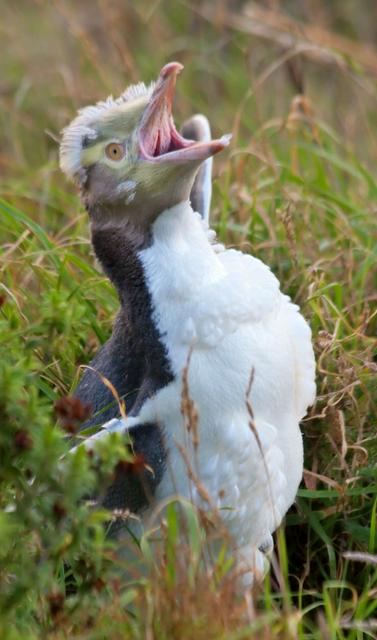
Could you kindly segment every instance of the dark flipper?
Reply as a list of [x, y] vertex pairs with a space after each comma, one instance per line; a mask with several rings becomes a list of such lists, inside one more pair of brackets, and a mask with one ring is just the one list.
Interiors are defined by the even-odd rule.
[[[212, 189], [212, 157], [206, 160], [201, 166], [196, 177], [190, 196], [191, 204], [193, 209], [198, 212], [207, 223], [209, 222], [210, 208]], [[207, 142], [211, 140], [211, 134], [209, 122], [205, 116], [201, 114], [197, 114], [188, 119], [183, 125], [181, 131], [185, 138], [202, 142]]]
[[[83, 402], [92, 404], [93, 416], [81, 426], [81, 430], [93, 426], [100, 426], [112, 419], [121, 417], [118, 403], [111, 391], [104, 383], [99, 374], [108, 379], [115, 388], [119, 396], [125, 400], [127, 414], [135, 416], [147, 398], [157, 391], [158, 386], [146, 375], [144, 362], [135, 356], [134, 345], [127, 321], [121, 311], [115, 323], [113, 334], [89, 365], [96, 370], [86, 369], [74, 394]], [[102, 502], [105, 507], [111, 510], [116, 509], [137, 513], [149, 505], [163, 474], [166, 463], [166, 453], [161, 429], [155, 424], [142, 424], [129, 429], [128, 433], [132, 441], [132, 447], [136, 457], [142, 464], [119, 465], [115, 471], [115, 480], [107, 490]], [[111, 533], [113, 534], [125, 523], [122, 519], [112, 524]]]
[[112, 336], [103, 346], [91, 362], [90, 367], [96, 370], [86, 369], [83, 374], [74, 395], [82, 401], [91, 405], [93, 410], [92, 417], [82, 425], [81, 430], [93, 425], [101, 426], [105, 422], [120, 415], [118, 403], [111, 391], [104, 383], [99, 374], [108, 379], [114, 387], [121, 398], [125, 400], [127, 409], [132, 407], [137, 397], [140, 376], [138, 371], [130, 366], [130, 352], [128, 346], [128, 328], [122, 317], [118, 315]]
[[100, 426], [112, 419], [120, 416], [120, 409], [117, 399], [109, 388], [104, 382], [103, 377], [112, 384], [118, 395], [125, 403], [127, 415], [135, 416], [147, 398], [151, 397], [159, 388], [159, 384], [153, 381], [153, 376], [149, 371], [143, 358], [138, 357], [133, 344], [133, 338], [122, 310], [116, 320], [112, 335], [102, 347], [83, 374], [74, 395], [83, 402], [91, 405], [93, 410], [91, 418], [81, 425], [80, 430], [93, 426]]
[[166, 467], [166, 455], [163, 434], [158, 424], [152, 423], [144, 423], [132, 427], [127, 431], [132, 441], [135, 458], [135, 464], [119, 464], [116, 470], [114, 482], [107, 491], [103, 503], [106, 508], [113, 509], [130, 510], [133, 514], [141, 511], [151, 503], [156, 489], [161, 480]]

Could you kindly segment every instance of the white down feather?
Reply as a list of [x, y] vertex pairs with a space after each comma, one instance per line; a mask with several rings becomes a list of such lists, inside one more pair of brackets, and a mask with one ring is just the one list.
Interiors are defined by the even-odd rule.
[[[197, 474], [209, 493], [234, 541], [240, 564], [256, 573], [262, 571], [264, 559], [258, 548], [271, 542], [271, 535], [294, 500], [303, 471], [303, 449], [299, 423], [315, 396], [315, 366], [310, 329], [294, 304], [280, 292], [278, 281], [267, 266], [254, 257], [213, 244], [213, 234], [205, 228], [199, 216], [186, 201], [161, 214], [153, 225], [153, 244], [140, 254], [154, 307], [154, 317], [167, 350], [176, 379], [143, 405], [138, 419], [132, 419], [132, 424], [153, 420], [163, 425], [169, 449], [168, 469], [157, 491], [158, 500], [178, 493], [197, 502], [203, 508], [209, 508], [189, 480], [186, 465], [176, 443], [184, 447]], [[189, 369], [189, 392], [198, 409], [200, 442], [197, 454], [190, 445], [181, 413], [182, 376], [190, 347], [193, 347]], [[246, 405], [246, 394], [252, 370], [255, 374], [250, 395], [256, 429], [263, 449], [263, 456], [251, 427]]]

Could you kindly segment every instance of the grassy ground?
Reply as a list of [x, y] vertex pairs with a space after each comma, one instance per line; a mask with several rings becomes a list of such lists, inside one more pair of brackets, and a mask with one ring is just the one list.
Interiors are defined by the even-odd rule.
[[[351, 638], [377, 637], [377, 583], [376, 354], [377, 67], [375, 2], [363, 0], [256, 3], [252, 19], [239, 16], [248, 3], [95, 1], [1, 1], [0, 146], [0, 232], [1, 236], [0, 329], [0, 637], [5, 638], [196, 638]], [[251, 251], [269, 264], [312, 325], [318, 366], [318, 399], [303, 424], [307, 468], [298, 499], [277, 536], [277, 550], [269, 576], [253, 599], [235, 597], [231, 570], [220, 556], [212, 573], [203, 559], [204, 526], [188, 506], [184, 545], [178, 546], [175, 509], [168, 509], [163, 557], [155, 564], [146, 539], [140, 552], [149, 568], [148, 577], [136, 576], [131, 585], [119, 579], [112, 543], [104, 538], [103, 514], [80, 501], [89, 488], [108, 481], [117, 457], [125, 455], [121, 443], [114, 441], [104, 452], [99, 481], [92, 462], [79, 454], [63, 464], [59, 458], [68, 448], [63, 429], [55, 425], [54, 402], [72, 390], [82, 364], [88, 363], [109, 333], [118, 302], [110, 285], [96, 269], [88, 239], [87, 220], [72, 186], [67, 185], [57, 166], [57, 138], [78, 107], [119, 92], [132, 81], [153, 79], [164, 62], [175, 59], [185, 63], [185, 72], [180, 76], [175, 110], [177, 122], [197, 110], [210, 116], [215, 135], [233, 131], [231, 151], [215, 162], [213, 221], [222, 240]], [[68, 597], [63, 586], [74, 573], [78, 592]], [[306, 27], [315, 27], [315, 46], [307, 47]], [[297, 25], [286, 49], [280, 35], [293, 30], [289, 19]]]

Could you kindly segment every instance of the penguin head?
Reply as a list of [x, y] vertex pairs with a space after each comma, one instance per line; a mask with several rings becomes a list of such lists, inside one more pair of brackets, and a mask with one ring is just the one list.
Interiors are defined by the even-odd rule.
[[203, 142], [187, 139], [176, 130], [172, 114], [172, 104], [177, 76], [183, 67], [179, 62], [171, 62], [163, 67], [156, 82], [148, 86], [143, 83], [131, 86], [117, 99], [111, 98], [80, 110], [70, 125], [64, 129], [60, 149], [60, 166], [64, 173], [78, 184], [84, 202], [93, 221], [98, 225], [125, 220], [142, 229], [148, 228], [160, 213], [183, 201], [188, 200], [196, 173], [203, 162], [226, 147], [229, 141], [229, 137]]

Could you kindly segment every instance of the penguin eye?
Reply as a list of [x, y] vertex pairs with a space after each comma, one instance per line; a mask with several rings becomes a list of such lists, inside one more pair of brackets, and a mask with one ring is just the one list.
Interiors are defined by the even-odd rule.
[[122, 145], [118, 143], [110, 143], [106, 146], [105, 151], [106, 155], [110, 160], [114, 161], [118, 161], [122, 160], [125, 154], [125, 151]]

